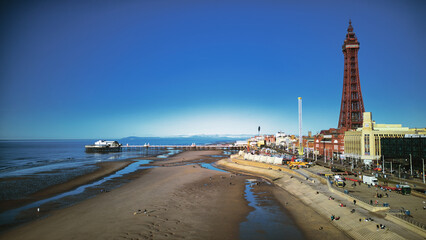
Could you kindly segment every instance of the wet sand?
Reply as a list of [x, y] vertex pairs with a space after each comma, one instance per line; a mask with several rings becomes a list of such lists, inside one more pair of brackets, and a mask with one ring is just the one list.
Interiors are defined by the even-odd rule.
[[353, 239], [337, 228], [329, 221], [318, 213], [314, 211], [311, 207], [306, 205], [297, 198], [284, 190], [278, 187], [274, 187], [272, 192], [278, 201], [284, 206], [288, 213], [296, 223], [302, 231], [304, 236], [308, 239], [349, 239]]
[[[332, 224], [329, 220], [314, 210], [313, 206], [308, 206], [299, 199], [283, 189], [276, 186], [271, 188], [271, 194], [273, 194], [276, 200], [280, 202], [281, 205], [296, 224], [303, 234], [306, 239], [352, 239], [352, 238]], [[255, 172], [245, 171], [241, 169], [231, 168], [229, 166], [222, 163], [216, 164], [220, 168], [256, 177], [263, 177], [267, 179], [271, 179], [271, 176], [262, 173], [262, 171]]]
[[[218, 159], [207, 155], [221, 155], [221, 151], [187, 151], [165, 160], [159, 159], [150, 165], [165, 166], [135, 172], [124, 178], [133, 180], [121, 187], [89, 199], [70, 207], [52, 212], [48, 217], [33, 221], [0, 234], [0, 239], [158, 239], [239, 239], [239, 224], [246, 220], [247, 215], [252, 209], [244, 198], [245, 180], [250, 177], [215, 171], [202, 168], [198, 164], [187, 165], [198, 161], [211, 162]], [[307, 239], [328, 239], [332, 238], [347, 239], [349, 238], [320, 215], [302, 203], [296, 198], [278, 187], [268, 187], [267, 194], [279, 201], [284, 209], [292, 218]], [[90, 174], [68, 185], [80, 183], [85, 179], [94, 179], [95, 175]], [[110, 167], [119, 165], [111, 163]], [[319, 226], [324, 228], [319, 231]]]
[[202, 162], [210, 163], [215, 161], [219, 159], [211, 156], [212, 155], [221, 155], [223, 151], [217, 150], [208, 150], [206, 151], [185, 151], [169, 158], [164, 160], [158, 161], [153, 162], [152, 165], [157, 166], [177, 166], [189, 163], [193, 163]]
[[[140, 171], [132, 176], [133, 181], [121, 187], [82, 202], [71, 207], [53, 212], [49, 217], [28, 223], [0, 235], [1, 239], [137, 239], [238, 239], [239, 225], [251, 210], [244, 198], [245, 177], [201, 168], [198, 164], [182, 166], [162, 167]], [[197, 151], [182, 154], [186, 161], [197, 160], [207, 152]], [[176, 157], [172, 161], [184, 161]]]
[[32, 194], [24, 199], [14, 200], [8, 200], [0, 201], [0, 212], [19, 207], [27, 204], [33, 202], [43, 199], [48, 198], [53, 196], [73, 189], [77, 187], [97, 180], [101, 178], [111, 174], [119, 170], [124, 168], [133, 162], [131, 161], [118, 161], [114, 162], [104, 162], [96, 164], [99, 168], [93, 172], [78, 177], [64, 183], [52, 186], [41, 190]]

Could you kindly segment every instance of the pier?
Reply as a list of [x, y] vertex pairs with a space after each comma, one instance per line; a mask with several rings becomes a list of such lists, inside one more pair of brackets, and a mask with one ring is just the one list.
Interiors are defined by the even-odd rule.
[[122, 151], [129, 151], [147, 149], [170, 149], [191, 150], [242, 150], [245, 148], [241, 146], [223, 145], [198, 145], [200, 146], [194, 145], [124, 145], [120, 147]]

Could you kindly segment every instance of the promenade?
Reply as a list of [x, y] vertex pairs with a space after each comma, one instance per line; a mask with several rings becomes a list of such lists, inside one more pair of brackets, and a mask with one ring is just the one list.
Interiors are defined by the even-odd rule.
[[[243, 173], [247, 173], [264, 177], [270, 179], [274, 184], [290, 193], [324, 217], [325, 220], [330, 221], [337, 227], [354, 239], [424, 239], [426, 236], [423, 231], [413, 231], [402, 226], [403, 225], [389, 220], [385, 214], [368, 210], [358, 204], [354, 205], [352, 198], [341, 193], [340, 194], [328, 186], [323, 178], [317, 177], [311, 172], [304, 170], [292, 171], [279, 166], [243, 160], [242, 158], [234, 158], [232, 159], [220, 160], [217, 164]], [[386, 229], [376, 229], [379, 224], [385, 225]], [[331, 220], [332, 215], [341, 219], [332, 221]], [[370, 218], [375, 221], [364, 221]], [[346, 205], [346, 207], [340, 207], [340, 204]], [[335, 199], [330, 201], [330, 196]], [[351, 212], [352, 208], [356, 211]], [[316, 228], [319, 226], [311, 226]]]

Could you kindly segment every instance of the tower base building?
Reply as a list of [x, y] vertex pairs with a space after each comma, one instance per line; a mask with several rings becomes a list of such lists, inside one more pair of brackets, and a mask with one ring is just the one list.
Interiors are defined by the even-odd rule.
[[363, 112], [363, 125], [355, 131], [345, 131], [344, 142], [345, 156], [356, 158], [363, 160], [365, 164], [370, 164], [374, 161], [381, 159], [381, 139], [386, 138], [404, 138], [408, 134], [426, 134], [426, 128], [416, 129], [411, 129], [407, 127], [402, 127], [402, 124], [378, 124], [373, 121], [371, 112]]

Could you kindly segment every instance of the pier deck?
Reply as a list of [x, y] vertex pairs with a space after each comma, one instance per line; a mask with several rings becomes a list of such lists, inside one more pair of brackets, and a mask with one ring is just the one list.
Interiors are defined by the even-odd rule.
[[145, 149], [151, 148], [152, 149], [174, 149], [193, 150], [241, 150], [245, 148], [239, 146], [221, 145], [194, 145], [196, 146], [190, 145], [124, 145], [122, 146], [121, 147], [122, 151], [127, 151]]

